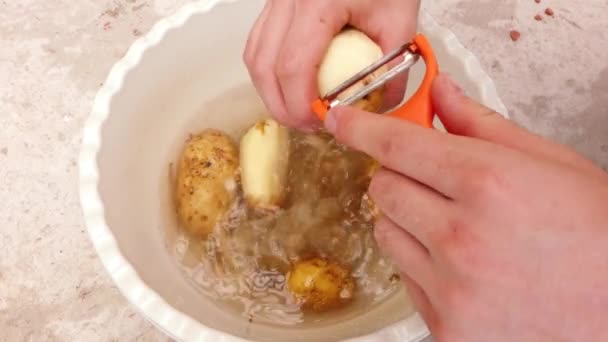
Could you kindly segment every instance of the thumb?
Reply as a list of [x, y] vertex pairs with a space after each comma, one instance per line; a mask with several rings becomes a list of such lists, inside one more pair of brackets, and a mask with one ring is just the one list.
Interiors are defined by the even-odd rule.
[[566, 146], [550, 141], [532, 133], [518, 126], [493, 110], [482, 105], [465, 95], [459, 86], [446, 74], [440, 74], [436, 79], [433, 85], [432, 94], [433, 105], [437, 114], [449, 133], [476, 138], [514, 149], [526, 154], [567, 164], [576, 168], [595, 172], [600, 171], [594, 164]]

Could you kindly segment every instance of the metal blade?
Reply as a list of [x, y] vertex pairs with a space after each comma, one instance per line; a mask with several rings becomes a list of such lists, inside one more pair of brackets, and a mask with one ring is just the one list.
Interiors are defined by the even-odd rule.
[[341, 105], [351, 105], [383, 86], [388, 81], [411, 68], [419, 59], [419, 55], [407, 51], [403, 54], [404, 58], [402, 62], [374, 80], [369, 84], [350, 96], [342, 100], [334, 99], [330, 103], [330, 108]]
[[359, 72], [352, 77], [342, 83], [324, 96], [324, 99], [332, 101], [341, 93], [370, 74], [374, 72], [400, 55], [409, 51], [411, 44], [412, 43], [408, 43], [394, 50], [369, 66]]

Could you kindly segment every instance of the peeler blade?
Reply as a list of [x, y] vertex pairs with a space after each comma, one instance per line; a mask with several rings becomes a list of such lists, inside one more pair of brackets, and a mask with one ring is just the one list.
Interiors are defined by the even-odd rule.
[[[363, 98], [381, 87], [387, 82], [395, 77], [411, 68], [418, 60], [420, 56], [416, 53], [411, 51], [412, 44], [408, 43], [394, 50], [350, 78], [328, 93], [322, 98], [329, 103], [330, 108], [341, 105], [350, 105]], [[389, 70], [355, 93], [342, 100], [337, 99], [338, 95], [369, 75], [399, 56], [405, 57], [400, 63]]]

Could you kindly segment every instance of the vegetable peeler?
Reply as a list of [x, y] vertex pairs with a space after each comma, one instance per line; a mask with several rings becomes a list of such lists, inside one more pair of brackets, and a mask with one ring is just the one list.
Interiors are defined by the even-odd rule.
[[[432, 47], [424, 35], [418, 33], [412, 42], [405, 44], [389, 53], [352, 77], [322, 97], [314, 101], [312, 105], [313, 111], [323, 122], [329, 110], [337, 106], [346, 105], [351, 105], [379, 88], [398, 75], [408, 70], [422, 57], [427, 68], [421, 85], [411, 98], [386, 114], [415, 123], [428, 128], [432, 128], [434, 115], [431, 99], [431, 86], [438, 73], [438, 65]], [[338, 99], [339, 94], [388, 63], [400, 56], [404, 57], [401, 62], [352, 95], [342, 100]]]

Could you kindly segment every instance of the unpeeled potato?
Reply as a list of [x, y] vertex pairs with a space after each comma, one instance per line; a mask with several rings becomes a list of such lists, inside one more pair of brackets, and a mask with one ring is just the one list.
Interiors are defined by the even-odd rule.
[[[365, 34], [355, 29], [345, 29], [336, 35], [332, 40], [320, 65], [317, 77], [318, 89], [321, 96], [323, 96], [341, 84], [379, 59], [383, 57], [383, 52], [381, 48]], [[356, 102], [353, 106], [371, 112], [376, 112], [382, 107], [383, 101], [383, 88], [380, 88]], [[388, 66], [384, 66], [379, 69], [343, 92], [337, 98], [343, 99], [354, 93], [388, 70]]]
[[285, 197], [288, 170], [289, 150], [289, 130], [272, 119], [267, 119], [258, 122], [252, 127], [247, 132], [241, 139], [240, 146], [241, 177], [244, 195], [249, 205], [256, 208], [273, 209], [281, 205]]
[[334, 262], [319, 258], [313, 258], [313, 259], [301, 261], [295, 264], [288, 276], [288, 287], [294, 296], [303, 302], [303, 306], [317, 312], [321, 312], [326, 311], [351, 301], [354, 295], [355, 283], [348, 270]]
[[177, 172], [176, 201], [176, 206], [178, 217], [184, 229], [194, 235], [203, 237], [212, 232], [216, 224], [225, 215], [236, 196], [236, 176], [238, 168], [238, 151], [236, 145], [230, 137], [220, 131], [209, 129], [193, 137], [187, 142], [180, 159]]

